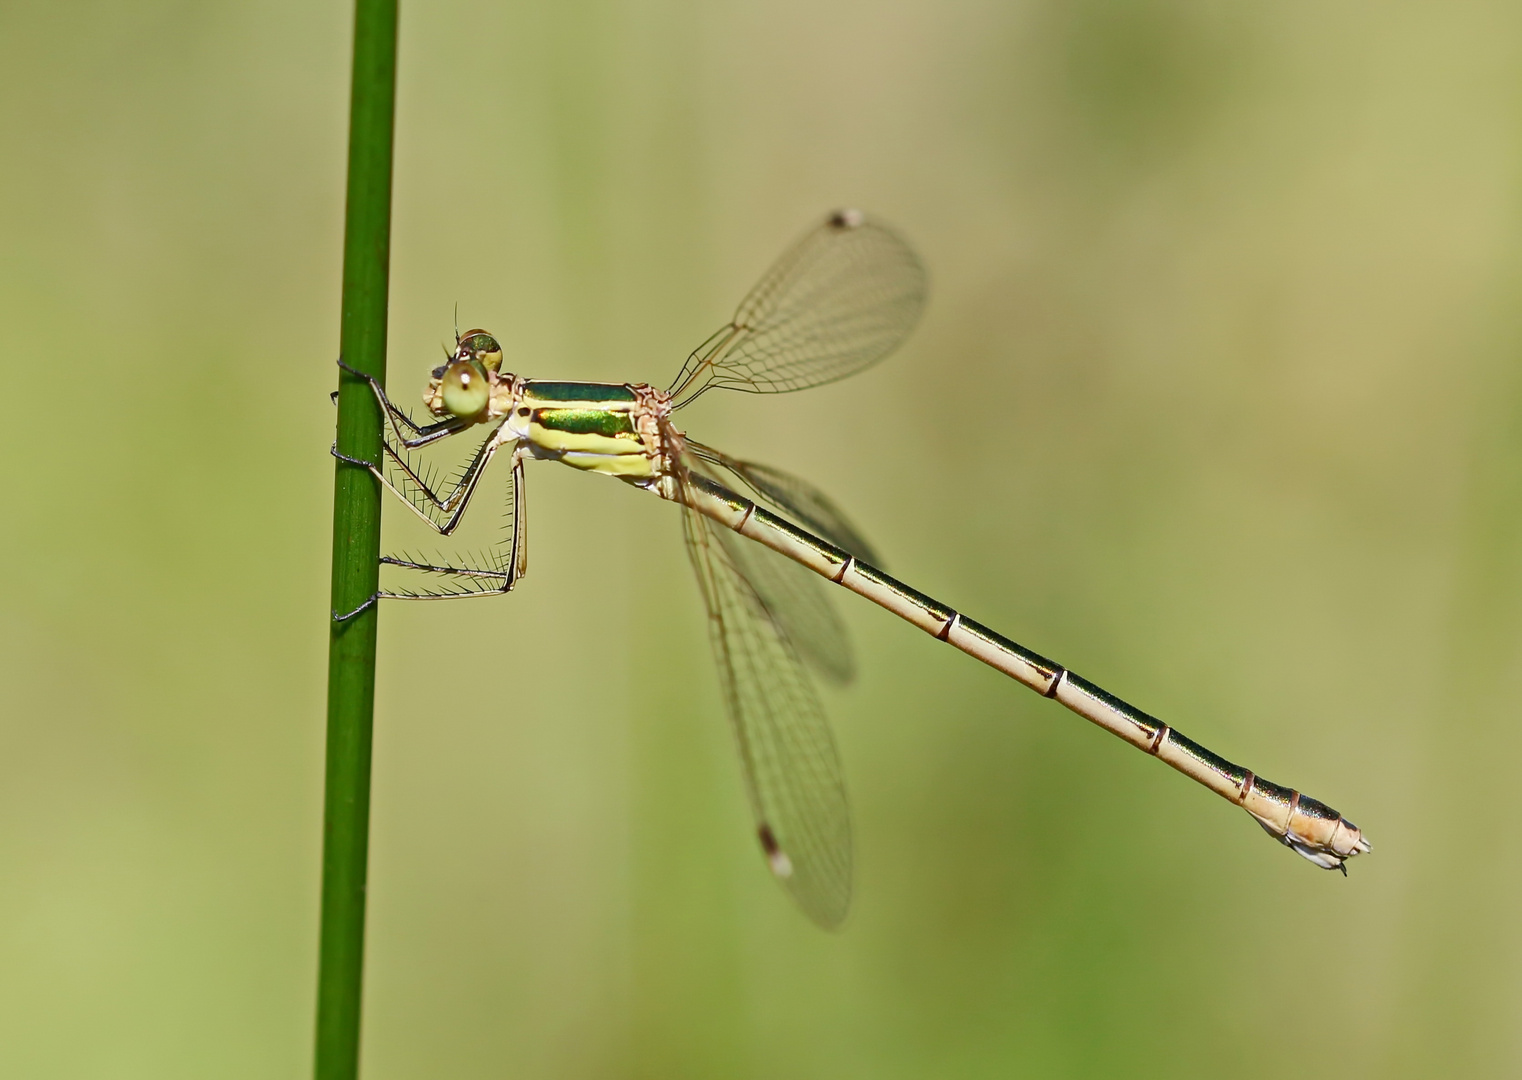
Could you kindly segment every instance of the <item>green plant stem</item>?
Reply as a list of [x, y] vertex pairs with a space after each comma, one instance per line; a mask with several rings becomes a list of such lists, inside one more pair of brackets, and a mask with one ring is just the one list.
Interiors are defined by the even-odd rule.
[[[371, 756], [377, 628], [377, 604], [359, 615], [331, 626], [320, 945], [314, 1075], [320, 1080], [352, 1080], [357, 1076], [361, 1015]], [[384, 382], [385, 372], [397, 26], [397, 0], [356, 0], [343, 275], [340, 354], [346, 362]], [[339, 462], [336, 467], [331, 602], [334, 611], [349, 612], [375, 593], [379, 582], [380, 486], [367, 471]], [[379, 407], [365, 382], [346, 374], [339, 381], [337, 447], [345, 454], [379, 462], [382, 440]]]

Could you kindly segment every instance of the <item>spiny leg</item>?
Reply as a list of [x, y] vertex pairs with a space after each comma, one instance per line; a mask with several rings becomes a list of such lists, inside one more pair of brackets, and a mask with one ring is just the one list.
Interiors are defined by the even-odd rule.
[[447, 588], [429, 592], [415, 591], [379, 590], [349, 612], [332, 614], [335, 622], [344, 622], [363, 612], [382, 599], [419, 600], [436, 600], [459, 599], [503, 594], [510, 591], [516, 582], [515, 576], [510, 572], [495, 571], [479, 568], [426, 563], [390, 556], [382, 556], [379, 560], [381, 564], [424, 573], [444, 575], [466, 583], [457, 588]]
[[[341, 370], [367, 382], [382, 408], [397, 441], [410, 449], [417, 449], [464, 430], [474, 422], [470, 419], [454, 417], [431, 424], [421, 426], [412, 420], [408, 413], [390, 401], [384, 390], [375, 378], [349, 365], [340, 358], [336, 361]], [[403, 425], [414, 434], [410, 437], [404, 434], [399, 425]]]
[[[494, 430], [477, 449], [469, 463], [459, 471], [452, 490], [442, 495], [434, 490], [433, 484], [421, 475], [411, 460], [389, 442], [384, 443], [387, 456], [408, 482], [414, 486], [422, 500], [439, 513], [451, 514], [461, 507], [463, 501], [468, 501], [481, 472], [500, 446]], [[414, 499], [408, 498], [408, 502], [416, 506]]]
[[512, 465], [513, 510], [512, 563], [515, 580], [527, 574], [526, 496], [524, 466], [524, 455], [519, 452], [514, 454]]
[[335, 621], [344, 622], [367, 609], [381, 599], [426, 600], [459, 599], [508, 593], [526, 572], [526, 500], [524, 492], [522, 456], [515, 454], [509, 481], [510, 519], [506, 527], [507, 543], [482, 558], [478, 557], [474, 565], [456, 565], [452, 562], [428, 560], [406, 556], [384, 555], [379, 560], [382, 565], [427, 575], [436, 575], [449, 580], [447, 586], [425, 590], [397, 589], [381, 589], [351, 611], [332, 614]]
[[[482, 443], [450, 492], [442, 497], [420, 473], [413, 464], [396, 451], [388, 441], [383, 445], [386, 455], [414, 490], [408, 491], [394, 483], [384, 470], [374, 463], [342, 453], [334, 446], [330, 451], [338, 460], [367, 470], [433, 529], [444, 535], [452, 533], [461, 520], [487, 466], [503, 444], [497, 441], [494, 433]], [[521, 476], [521, 457], [515, 450], [515, 471]]]

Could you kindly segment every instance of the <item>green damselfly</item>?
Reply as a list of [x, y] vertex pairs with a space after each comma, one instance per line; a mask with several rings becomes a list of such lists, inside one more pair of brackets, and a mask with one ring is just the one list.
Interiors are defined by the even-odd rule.
[[[925, 273], [911, 249], [892, 231], [854, 211], [841, 211], [805, 235], [765, 275], [726, 324], [693, 352], [668, 390], [642, 385], [529, 380], [503, 370], [497, 339], [479, 329], [456, 335], [456, 348], [433, 373], [423, 398], [435, 422], [420, 426], [369, 379], [387, 419], [383, 462], [339, 459], [368, 469], [440, 534], [454, 532], [497, 453], [508, 455], [507, 524], [499, 547], [469, 562], [386, 556], [382, 564], [432, 587], [387, 589], [338, 619], [347, 619], [381, 598], [447, 599], [509, 592], [526, 571], [524, 462], [535, 457], [614, 477], [682, 506], [685, 541], [708, 613], [710, 634], [761, 846], [772, 871], [809, 916], [826, 927], [842, 921], [851, 895], [852, 842], [840, 762], [822, 708], [804, 664], [838, 683], [850, 679], [853, 665], [845, 634], [817, 578], [857, 593], [1148, 752], [1248, 811], [1268, 833], [1320, 867], [1344, 870], [1346, 860], [1371, 849], [1356, 826], [1325, 805], [1234, 765], [1093, 684], [883, 573], [867, 543], [830, 499], [794, 475], [730, 457], [689, 437], [672, 423], [675, 413], [714, 388], [771, 394], [808, 388], [852, 375], [888, 355], [912, 330], [926, 301]], [[418, 451], [469, 431], [482, 438], [458, 475], [440, 484]]]

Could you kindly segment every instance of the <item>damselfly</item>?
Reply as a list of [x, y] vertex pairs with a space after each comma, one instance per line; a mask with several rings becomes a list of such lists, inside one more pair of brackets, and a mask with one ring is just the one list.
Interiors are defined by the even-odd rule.
[[[432, 587], [387, 589], [338, 619], [348, 619], [381, 598], [444, 599], [509, 592], [526, 571], [524, 462], [532, 457], [614, 477], [682, 506], [686, 546], [707, 608], [709, 631], [761, 848], [774, 875], [815, 922], [834, 927], [848, 911], [853, 847], [840, 762], [818, 697], [804, 665], [839, 683], [851, 678], [853, 665], [845, 634], [817, 578], [853, 591], [1146, 751], [1248, 811], [1268, 833], [1321, 868], [1345, 870], [1345, 860], [1371, 849], [1357, 827], [1327, 806], [1234, 765], [1066, 669], [883, 573], [867, 543], [828, 497], [793, 475], [726, 455], [689, 437], [673, 424], [674, 415], [712, 388], [772, 394], [818, 386], [858, 372], [889, 354], [914, 328], [926, 300], [925, 272], [911, 249], [887, 227], [846, 210], [832, 215], [788, 250], [741, 303], [732, 319], [695, 350], [667, 391], [644, 385], [529, 380], [503, 370], [496, 338], [479, 329], [456, 335], [456, 349], [433, 373], [423, 398], [435, 422], [418, 425], [368, 379], [387, 419], [383, 461], [374, 463], [333, 453], [349, 464], [365, 467], [439, 533], [453, 533], [497, 454], [508, 456], [505, 540], [488, 555], [467, 562], [386, 556], [383, 564]], [[416, 451], [467, 432], [482, 439], [456, 477], [438, 484]]]

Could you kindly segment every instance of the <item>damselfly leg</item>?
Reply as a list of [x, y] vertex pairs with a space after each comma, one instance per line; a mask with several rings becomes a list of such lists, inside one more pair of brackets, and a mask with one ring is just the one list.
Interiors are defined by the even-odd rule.
[[445, 535], [452, 533], [463, 517], [466, 508], [488, 464], [502, 445], [489, 436], [477, 449], [471, 459], [458, 469], [454, 479], [441, 483], [435, 469], [413, 459], [409, 453], [386, 440], [383, 446], [385, 469], [366, 460], [341, 453], [335, 446], [331, 454], [347, 464], [365, 468], [435, 530]]
[[457, 417], [452, 417], [430, 424], [421, 426], [415, 423], [407, 412], [391, 402], [384, 389], [374, 377], [353, 367], [339, 357], [336, 364], [346, 373], [367, 383], [379, 404], [396, 441], [411, 449], [416, 449], [465, 430], [472, 426], [474, 421]]
[[[352, 611], [333, 614], [336, 621], [346, 621], [381, 599], [440, 600], [495, 595], [509, 592], [527, 571], [526, 502], [522, 454], [513, 451], [511, 468], [507, 472], [504, 515], [497, 538], [479, 550], [465, 553], [426, 555], [415, 552], [383, 555], [379, 561], [396, 583], [388, 583]], [[413, 493], [409, 482], [401, 488], [369, 463], [336, 454], [347, 463], [366, 468], [409, 505], [423, 522], [440, 535], [453, 534], [478, 487], [492, 455], [489, 442], [477, 450], [467, 470], [468, 486], [456, 509], [442, 518], [429, 503]], [[413, 585], [408, 583], [421, 580], [427, 584]]]

